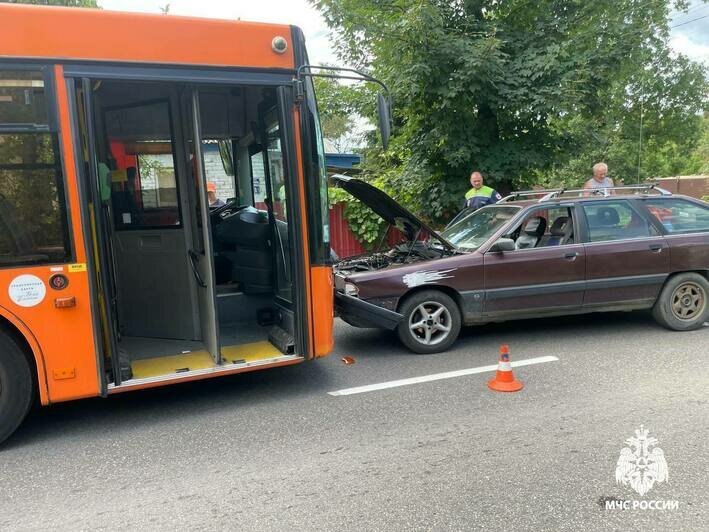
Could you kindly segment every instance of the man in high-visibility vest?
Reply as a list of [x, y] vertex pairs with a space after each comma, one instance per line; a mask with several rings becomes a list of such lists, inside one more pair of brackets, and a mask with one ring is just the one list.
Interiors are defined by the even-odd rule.
[[500, 200], [502, 197], [497, 191], [483, 184], [483, 178], [480, 172], [474, 171], [470, 176], [470, 182], [472, 187], [465, 195], [465, 207], [476, 210], [486, 205], [493, 204]]

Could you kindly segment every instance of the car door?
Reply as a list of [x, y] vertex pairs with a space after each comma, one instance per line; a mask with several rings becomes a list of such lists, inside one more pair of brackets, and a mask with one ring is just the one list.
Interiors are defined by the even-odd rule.
[[709, 263], [709, 206], [705, 203], [695, 199], [672, 197], [645, 198], [641, 203], [655, 221], [655, 226], [665, 233], [665, 238], [670, 249], [670, 272], [706, 270]]
[[583, 306], [587, 308], [600, 307], [640, 307], [652, 305], [669, 273], [670, 263], [669, 247], [666, 241], [632, 200], [609, 199], [600, 201], [588, 201], [582, 203], [585, 240], [587, 283]]
[[[540, 232], [538, 241], [531, 247], [517, 249], [513, 251], [487, 251], [484, 255], [484, 282], [485, 290], [484, 317], [493, 318], [499, 317], [532, 316], [578, 310], [582, 305], [585, 281], [585, 252], [583, 244], [577, 242], [578, 227], [576, 223], [572, 204], [539, 207], [529, 211], [522, 222], [515, 225], [508, 232], [519, 244], [527, 222], [534, 218], [543, 219], [544, 228]], [[556, 238], [551, 232], [552, 226], [558, 225], [566, 218], [565, 238]]]

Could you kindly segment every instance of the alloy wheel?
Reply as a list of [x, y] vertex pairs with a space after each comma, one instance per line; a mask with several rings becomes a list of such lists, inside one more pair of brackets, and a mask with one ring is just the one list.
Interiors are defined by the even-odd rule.
[[452, 326], [452, 319], [449, 311], [445, 306], [438, 302], [432, 301], [426, 301], [415, 308], [409, 318], [409, 328], [413, 337], [422, 344], [427, 345], [435, 345], [440, 343], [446, 339], [450, 333]]
[[675, 317], [681, 320], [690, 321], [703, 313], [706, 305], [706, 294], [703, 288], [694, 282], [686, 282], [681, 284], [674, 290], [671, 300], [671, 305], [672, 311]]

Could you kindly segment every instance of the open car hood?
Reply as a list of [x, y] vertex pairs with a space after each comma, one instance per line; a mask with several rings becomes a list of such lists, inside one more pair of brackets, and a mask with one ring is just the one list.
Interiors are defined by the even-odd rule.
[[409, 240], [414, 240], [421, 229], [438, 240], [448, 249], [455, 250], [454, 246], [438, 233], [409, 211], [381, 190], [361, 180], [338, 174], [334, 174], [332, 178], [336, 185], [343, 189], [369, 207], [388, 223], [402, 231]]

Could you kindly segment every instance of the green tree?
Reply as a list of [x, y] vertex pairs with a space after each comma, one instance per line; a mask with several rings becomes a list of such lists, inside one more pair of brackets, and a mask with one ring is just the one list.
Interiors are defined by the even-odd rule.
[[322, 129], [324, 138], [332, 142], [338, 150], [344, 149], [353, 136], [356, 114], [357, 105], [361, 97], [360, 92], [355, 87], [341, 84], [331, 78], [313, 77]]
[[695, 152], [692, 157], [690, 162], [693, 166], [693, 170], [687, 173], [709, 174], [709, 111], [705, 111], [702, 121], [702, 134]]
[[656, 174], [655, 165], [668, 172], [681, 167], [681, 160], [697, 147], [707, 88], [705, 68], [682, 57], [673, 57], [668, 44], [670, 4], [665, 0], [540, 0], [532, 3], [527, 0], [312, 0], [340, 39], [336, 44], [341, 59], [384, 80], [393, 89], [395, 136], [386, 154], [372, 148], [366, 162], [378, 182], [415, 210], [434, 220], [446, 219], [454, 211], [468, 185], [467, 177], [472, 169], [481, 169], [489, 184], [502, 191], [543, 182], [582, 183], [596, 160], [608, 159], [613, 175], [623, 180], [637, 179], [641, 113], [643, 126], [644, 160], [640, 161], [640, 178]]

